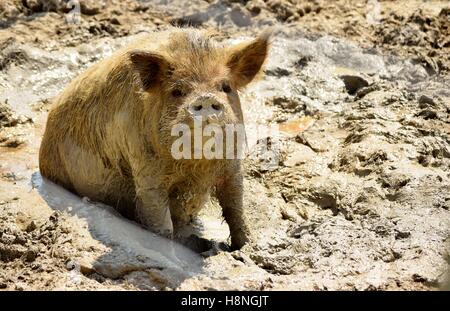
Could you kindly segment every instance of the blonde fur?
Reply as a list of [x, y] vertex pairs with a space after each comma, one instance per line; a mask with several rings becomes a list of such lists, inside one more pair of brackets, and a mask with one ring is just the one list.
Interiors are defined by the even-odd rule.
[[[240, 248], [248, 239], [248, 231], [242, 216], [242, 177], [239, 160], [174, 160], [170, 153], [170, 145], [174, 138], [170, 136], [170, 129], [174, 124], [188, 121], [183, 108], [205, 92], [212, 92], [217, 100], [224, 103], [227, 123], [242, 123], [243, 119], [239, 100], [238, 91], [253, 79], [259, 71], [267, 55], [268, 43], [267, 35], [245, 44], [229, 48], [215, 42], [206, 31], [174, 28], [169, 30], [145, 36], [106, 59], [94, 65], [72, 81], [56, 100], [49, 116], [39, 155], [40, 170], [43, 176], [83, 196], [110, 204], [126, 216], [137, 220], [152, 230], [171, 237], [177, 227], [187, 223], [199, 210], [216, 187], [221, 187], [218, 196], [231, 232], [233, 245]], [[225, 94], [216, 88], [226, 80], [234, 91], [230, 94]], [[170, 94], [177, 87], [186, 95], [181, 99], [173, 99]]]

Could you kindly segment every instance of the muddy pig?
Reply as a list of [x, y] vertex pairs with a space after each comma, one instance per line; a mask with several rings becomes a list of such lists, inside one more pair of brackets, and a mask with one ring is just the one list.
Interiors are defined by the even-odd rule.
[[232, 248], [240, 248], [249, 240], [249, 232], [243, 216], [243, 180], [240, 159], [174, 159], [170, 148], [176, 138], [170, 132], [175, 124], [187, 124], [191, 127], [196, 113], [219, 124], [243, 124], [239, 92], [259, 74], [268, 53], [269, 43], [269, 32], [265, 32], [255, 39], [234, 45], [225, 45], [216, 41], [211, 33], [203, 30], [171, 28], [167, 30], [145, 35], [132, 44], [93, 66], [72, 81], [57, 99], [49, 114], [45, 132], [40, 149], [39, 160], [41, 175], [78, 194], [113, 206], [126, 217], [136, 220], [150, 230], [168, 237], [176, 235], [177, 229], [188, 223], [201, 208], [211, 195], [217, 198], [230, 229]]

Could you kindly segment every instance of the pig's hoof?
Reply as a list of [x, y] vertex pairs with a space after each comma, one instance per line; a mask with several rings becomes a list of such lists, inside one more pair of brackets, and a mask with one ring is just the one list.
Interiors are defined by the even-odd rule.
[[228, 245], [225, 243], [206, 239], [198, 236], [194, 234], [189, 235], [191, 236], [185, 237], [181, 237], [177, 238], [178, 242], [179, 242], [190, 249], [196, 252], [201, 254], [202, 256], [207, 257], [215, 255], [221, 251], [228, 251], [229, 249]]
[[246, 236], [240, 236], [236, 237], [232, 236], [231, 241], [231, 249], [232, 251], [239, 250], [246, 244], [250, 241], [249, 240]]
[[162, 228], [156, 229], [149, 226], [146, 226], [147, 229], [160, 236], [165, 238], [172, 239], [173, 239], [174, 235], [173, 230], [167, 229], [160, 229]]
[[161, 236], [169, 239], [173, 239], [173, 231], [169, 230], [160, 230], [156, 232]]
[[216, 255], [220, 252], [222, 251], [226, 251], [226, 252], [230, 251], [230, 247], [225, 243], [224, 242], [210, 241], [212, 247], [208, 250], [201, 253], [202, 256], [206, 258], [209, 257]]

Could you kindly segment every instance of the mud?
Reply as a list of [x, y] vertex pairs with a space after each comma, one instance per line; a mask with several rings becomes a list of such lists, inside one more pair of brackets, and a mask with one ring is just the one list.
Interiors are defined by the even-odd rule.
[[[13, 290], [55, 289], [176, 290], [210, 289], [303, 290], [436, 290], [447, 283], [450, 219], [450, 143], [449, 8], [447, 1], [370, 1], [334, 1], [193, 1], [187, 10], [182, 1], [121, 1], [85, 2], [79, 24], [67, 23], [71, 13], [62, 2], [6, 0], [0, 6], [0, 289]], [[269, 167], [252, 156], [245, 160], [245, 207], [253, 238], [251, 243], [239, 251], [228, 251], [228, 228], [221, 218], [218, 203], [212, 200], [192, 227], [186, 228], [185, 240], [171, 241], [160, 238], [117, 215], [110, 207], [77, 197], [41, 178], [38, 171], [37, 154], [49, 104], [64, 86], [80, 72], [144, 32], [171, 25], [221, 28], [224, 40], [240, 41], [271, 25], [278, 26], [264, 78], [251, 86], [241, 95], [247, 124], [278, 124], [280, 129], [279, 147]]]

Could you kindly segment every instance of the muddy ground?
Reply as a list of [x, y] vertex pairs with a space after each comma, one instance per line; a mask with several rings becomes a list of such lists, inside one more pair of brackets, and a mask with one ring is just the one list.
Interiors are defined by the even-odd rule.
[[[81, 19], [76, 23], [76, 11], [66, 8], [65, 1], [29, 0], [1, 0], [0, 5], [0, 289], [13, 290], [57, 289], [172, 290], [212, 289], [301, 290], [437, 290], [446, 282], [450, 226], [450, 7], [448, 1], [320, 1], [271, 0], [185, 1], [81, 1]], [[254, 240], [240, 251], [227, 251], [228, 228], [222, 223], [216, 201], [210, 202], [192, 230], [202, 238], [186, 240], [183, 245], [160, 238], [119, 216], [109, 207], [73, 195], [41, 178], [38, 171], [38, 150], [48, 110], [53, 99], [72, 78], [89, 66], [140, 35], [169, 25], [213, 27], [223, 32], [223, 40], [238, 41], [252, 36], [269, 26], [278, 26], [264, 77], [241, 94], [247, 124], [277, 124], [281, 131], [278, 147], [272, 158], [264, 161], [250, 157], [245, 160], [245, 195], [246, 215]]]

